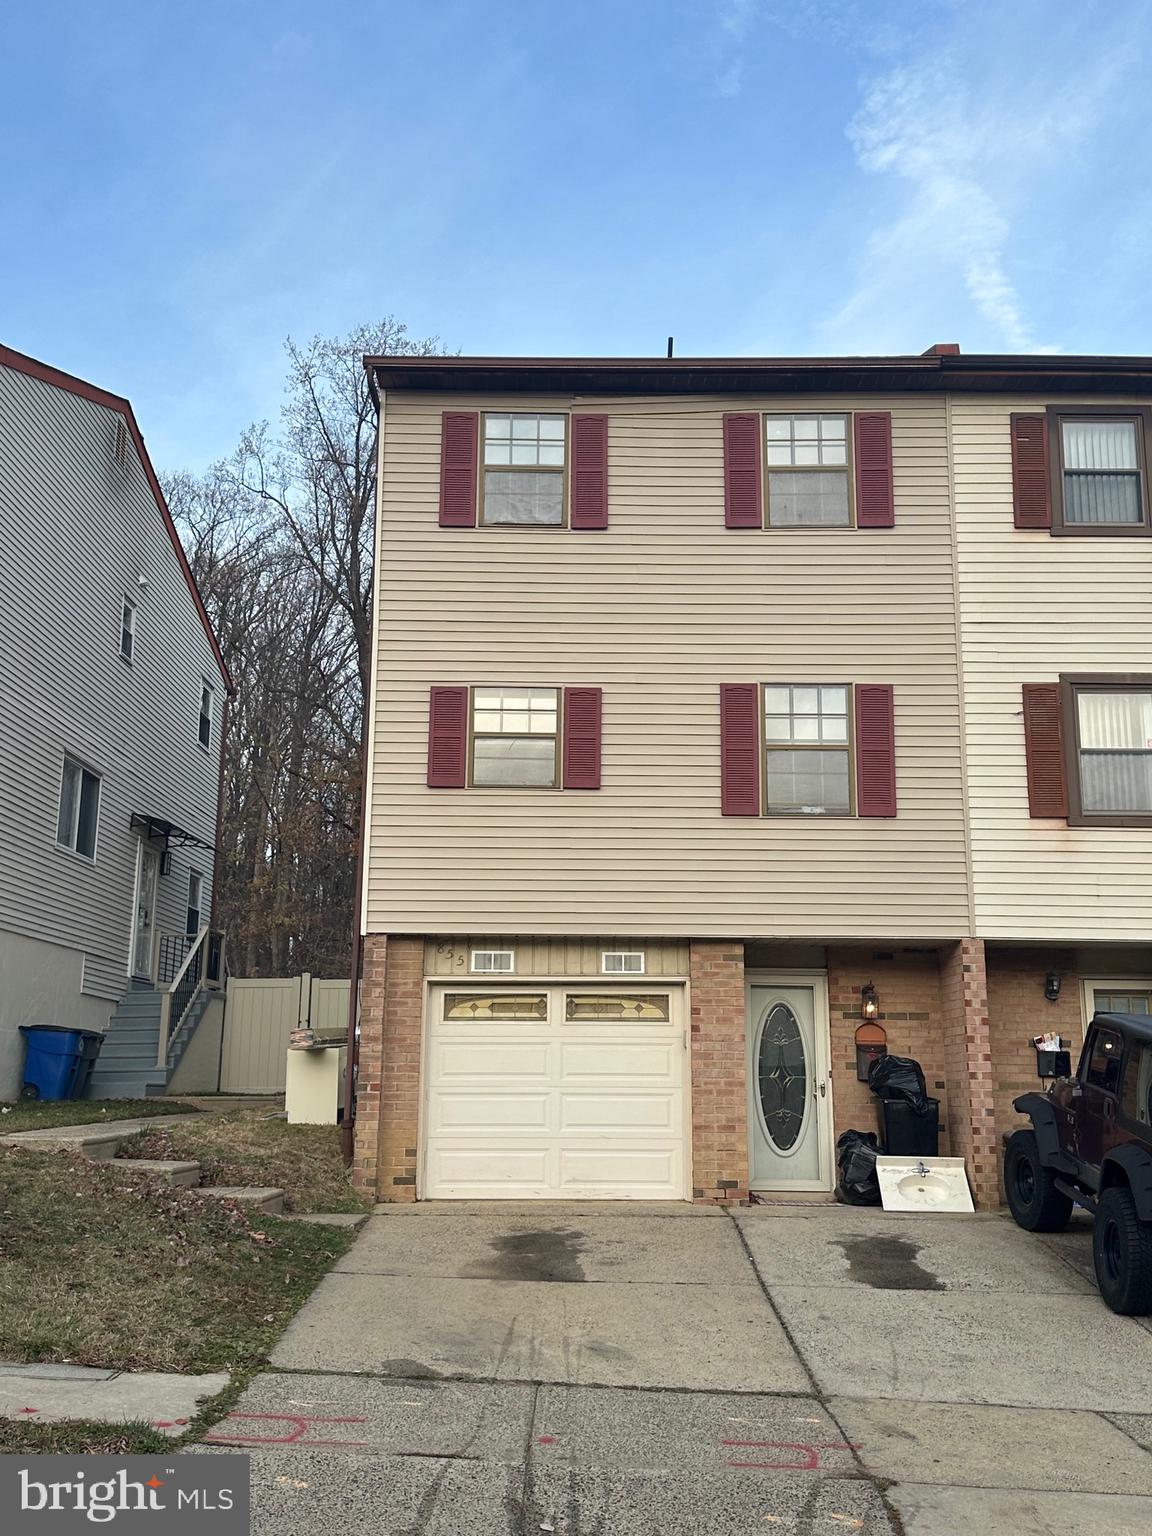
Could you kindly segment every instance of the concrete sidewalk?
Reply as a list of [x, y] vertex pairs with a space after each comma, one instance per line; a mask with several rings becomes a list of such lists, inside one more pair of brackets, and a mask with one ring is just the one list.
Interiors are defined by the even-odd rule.
[[104, 1423], [143, 1423], [174, 1439], [185, 1434], [201, 1403], [223, 1391], [231, 1379], [226, 1372], [195, 1375], [108, 1370], [65, 1364], [0, 1363], [0, 1416], [35, 1423], [81, 1420]]
[[1152, 1329], [1107, 1312], [1083, 1270], [1089, 1224], [1045, 1242], [996, 1217], [903, 1217], [837, 1207], [763, 1207], [728, 1215], [683, 1207], [482, 1205], [382, 1209], [280, 1339], [270, 1373], [255, 1380], [212, 1440], [253, 1450], [255, 1530], [317, 1536], [336, 1520], [386, 1533], [559, 1533], [563, 1536], [677, 1536], [773, 1529], [805, 1536], [850, 1531], [928, 1536], [1028, 1536], [1032, 1532], [1129, 1536], [1152, 1527]]

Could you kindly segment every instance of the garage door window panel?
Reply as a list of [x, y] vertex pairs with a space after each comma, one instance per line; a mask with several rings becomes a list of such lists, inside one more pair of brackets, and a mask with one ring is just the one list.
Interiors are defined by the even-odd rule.
[[570, 994], [566, 1000], [565, 1015], [570, 1022], [593, 1021], [663, 1022], [669, 1020], [669, 1000], [666, 995], [654, 994], [606, 994], [600, 995]]
[[548, 1001], [545, 993], [521, 994], [468, 994], [450, 993], [445, 995], [443, 1018], [448, 1022], [543, 1021], [548, 1018]]

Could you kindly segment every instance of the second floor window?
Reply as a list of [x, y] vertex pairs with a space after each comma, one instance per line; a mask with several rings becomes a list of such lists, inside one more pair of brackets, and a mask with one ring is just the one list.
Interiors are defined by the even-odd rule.
[[1079, 811], [1083, 817], [1104, 817], [1120, 815], [1152, 815], [1152, 686], [1139, 688], [1115, 688], [1072, 684], [1076, 746]]
[[767, 522], [770, 527], [848, 526], [852, 525], [850, 484], [848, 416], [843, 414], [768, 415], [766, 419]]
[[483, 418], [483, 446], [482, 523], [489, 525], [562, 526], [565, 519], [566, 417], [560, 414], [486, 413]]
[[211, 686], [206, 682], [201, 685], [198, 730], [198, 737], [200, 745], [206, 750], [210, 749], [212, 735], [214, 698]]
[[137, 610], [135, 605], [130, 599], [124, 598], [122, 608], [122, 618], [120, 648], [120, 653], [123, 659], [129, 663], [133, 662], [135, 653], [136, 621]]
[[848, 815], [852, 814], [849, 720], [849, 695], [847, 685], [766, 685], [763, 690], [766, 767], [765, 809], [769, 815]]
[[472, 694], [472, 785], [479, 787], [556, 787], [558, 780], [558, 690], [554, 688], [498, 688], [476, 687]]
[[65, 756], [63, 767], [58, 815], [57, 844], [91, 860], [95, 858], [100, 792], [100, 777], [75, 760]]

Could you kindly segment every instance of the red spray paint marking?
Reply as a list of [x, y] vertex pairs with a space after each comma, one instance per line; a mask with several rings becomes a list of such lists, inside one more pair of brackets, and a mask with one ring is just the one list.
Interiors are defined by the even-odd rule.
[[535, 1443], [542, 1446], [549, 1446], [557, 1443], [557, 1437], [549, 1434], [538, 1436]]
[[[343, 1440], [302, 1439], [314, 1425], [363, 1424], [368, 1421], [363, 1417], [325, 1417], [259, 1413], [233, 1413], [229, 1415], [227, 1420], [206, 1436], [207, 1440], [225, 1444], [263, 1445], [354, 1448], [367, 1446], [369, 1442]], [[295, 1426], [287, 1435], [265, 1435], [238, 1433], [231, 1436], [223, 1432], [233, 1420], [244, 1420], [282, 1423]]]
[[35, 1414], [39, 1412], [38, 1408], [25, 1406], [18, 1411], [22, 1414]]
[[732, 1469], [745, 1470], [750, 1469], [812, 1471], [818, 1470], [821, 1463], [820, 1452], [824, 1450], [852, 1450], [858, 1448], [853, 1444], [843, 1442], [807, 1443], [785, 1442], [765, 1442], [725, 1439], [720, 1442], [722, 1446], [735, 1449], [745, 1449], [786, 1451], [797, 1453], [794, 1459], [771, 1461], [725, 1460], [724, 1465]]

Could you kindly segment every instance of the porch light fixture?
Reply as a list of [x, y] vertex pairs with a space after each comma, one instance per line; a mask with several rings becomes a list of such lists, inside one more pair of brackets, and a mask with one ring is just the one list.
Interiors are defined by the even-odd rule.
[[1062, 979], [1059, 973], [1053, 971], [1046, 974], [1044, 989], [1045, 998], [1050, 1002], [1058, 1001], [1061, 991]]
[[874, 1022], [879, 1016], [879, 999], [874, 985], [870, 982], [861, 989], [861, 1016], [865, 1021]]

